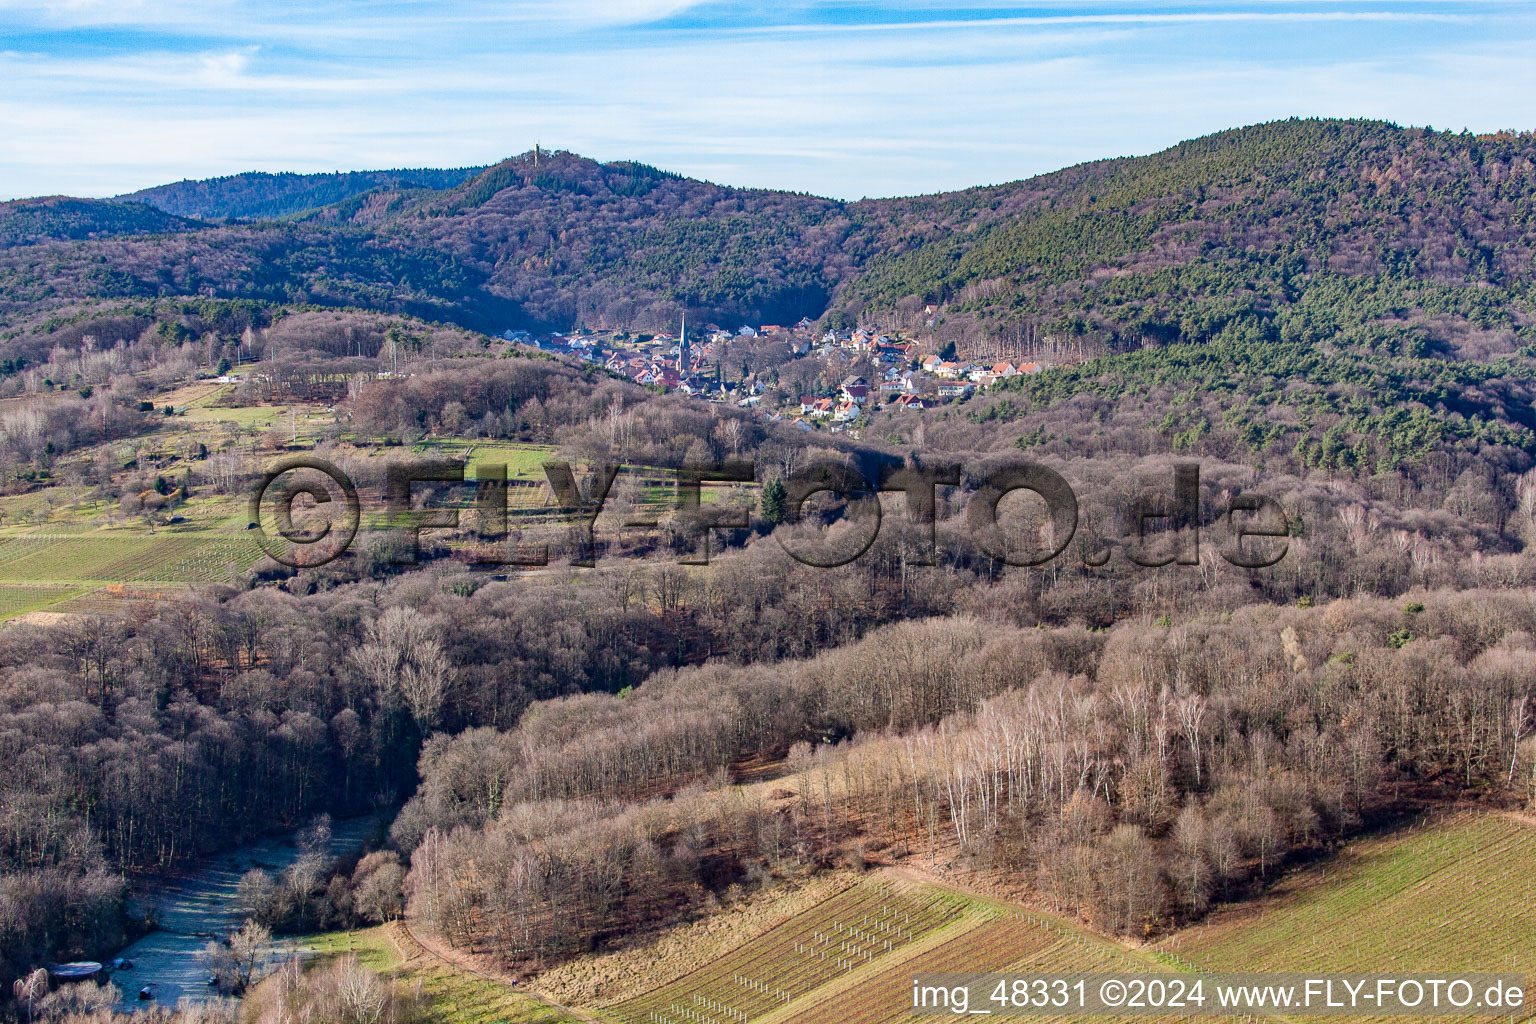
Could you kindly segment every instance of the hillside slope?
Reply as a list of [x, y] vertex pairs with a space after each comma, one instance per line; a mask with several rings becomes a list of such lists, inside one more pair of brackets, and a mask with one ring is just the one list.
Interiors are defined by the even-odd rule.
[[1360, 339], [1486, 346], [1490, 335], [1530, 326], [1530, 289], [1536, 270], [1536, 135], [1471, 136], [1401, 128], [1377, 122], [1309, 120], [1270, 123], [1193, 140], [1152, 156], [1103, 161], [1000, 187], [873, 204], [880, 217], [909, 226], [912, 242], [872, 262], [841, 298], [851, 308], [882, 308], [919, 300], [945, 302], [948, 315], [975, 318], [992, 334], [1063, 344], [1090, 337], [1115, 350], [1166, 341], [1256, 337], [1275, 332], [1285, 309], [1312, 303], [1348, 310], [1369, 304], [1372, 326], [1360, 328]]
[[473, 167], [449, 169], [428, 168], [307, 174], [250, 172], [209, 179], [189, 180], [152, 187], [117, 197], [119, 201], [140, 202], [175, 215], [208, 219], [278, 218], [335, 204], [376, 189], [387, 188], [445, 189], [454, 187], [483, 169]]
[[24, 246], [45, 241], [86, 239], [117, 235], [154, 234], [192, 230], [205, 226], [196, 221], [170, 214], [141, 203], [101, 201], [56, 196], [0, 203], [0, 247]]
[[[251, 176], [166, 187], [154, 193], [167, 205], [216, 212], [293, 210], [335, 191], [359, 190], [290, 224], [222, 224], [152, 243], [95, 239], [83, 249], [28, 233], [0, 252], [0, 301], [15, 309], [70, 298], [167, 294], [194, 286], [219, 296], [294, 299], [423, 312], [477, 326], [569, 327], [581, 323], [655, 327], [684, 310], [719, 323], [778, 321], [828, 314], [835, 323], [871, 316], [969, 344], [1050, 354], [1095, 354], [1176, 342], [1276, 340], [1321, 331], [1371, 349], [1422, 355], [1488, 355], [1512, 352], [1531, 339], [1536, 245], [1536, 135], [1457, 135], [1363, 121], [1282, 121], [1213, 135], [1149, 156], [1095, 162], [1020, 182], [923, 197], [846, 203], [799, 194], [723, 187], [626, 162], [602, 164], [568, 154], [523, 154], [439, 190], [351, 175], [323, 184], [304, 176]], [[1290, 330], [1287, 317], [1305, 309], [1308, 330]]]

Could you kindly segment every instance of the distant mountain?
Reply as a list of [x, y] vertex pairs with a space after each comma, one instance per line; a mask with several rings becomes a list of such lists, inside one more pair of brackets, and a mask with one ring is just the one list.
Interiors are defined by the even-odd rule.
[[[686, 309], [691, 324], [870, 323], [907, 330], [964, 358], [1059, 363], [1050, 373], [1021, 375], [935, 419], [928, 441], [956, 449], [1181, 451], [1285, 459], [1295, 466], [1364, 476], [1415, 466], [1453, 480], [1470, 464], [1523, 471], [1536, 461], [1536, 134], [1455, 134], [1356, 120], [1289, 120], [1218, 133], [1148, 156], [1098, 161], [1022, 181], [943, 194], [850, 203], [797, 193], [724, 187], [629, 162], [600, 163], [568, 153], [526, 153], [484, 169], [449, 172], [451, 184], [413, 172], [327, 176], [253, 175], [177, 186], [191, 210], [222, 214], [268, 210], [284, 219], [194, 221], [141, 204], [50, 199], [0, 205], [0, 360], [49, 351], [95, 300], [112, 299], [137, 330], [158, 314], [146, 300], [188, 299], [191, 307], [309, 304], [407, 314], [497, 334], [508, 328], [670, 327]], [[786, 360], [768, 350], [747, 356], [760, 371]], [[906, 429], [895, 422], [871, 427], [894, 439]], [[222, 206], [192, 204], [216, 193]]]
[[453, 187], [483, 171], [483, 167], [449, 169], [406, 169], [308, 174], [251, 172], [203, 180], [188, 180], [154, 187], [117, 197], [121, 201], [141, 202], [176, 215], [209, 219], [245, 219], [280, 218], [335, 204], [377, 189], [423, 189], [438, 190]]
[[[803, 194], [725, 187], [628, 162], [600, 163], [567, 153], [527, 153], [482, 170], [362, 172], [346, 175], [243, 175], [135, 193], [173, 211], [211, 217], [284, 215], [283, 222], [158, 225], [103, 207], [88, 224], [30, 222], [0, 254], [0, 303], [20, 310], [65, 299], [190, 293], [407, 311], [482, 328], [618, 325], [645, 329], [672, 323], [681, 311], [725, 325], [792, 321], [804, 314], [846, 324], [864, 317], [1018, 355], [1089, 356], [1177, 343], [1335, 340], [1371, 352], [1484, 357], [1536, 343], [1536, 136], [1451, 134], [1368, 121], [1291, 120], [1217, 133], [1150, 156], [1097, 161], [1027, 180], [936, 195], [848, 203]], [[150, 244], [125, 240], [99, 252], [57, 242], [100, 235], [118, 220], [122, 232], [177, 231]]]
[[603, 163], [559, 152], [510, 158], [455, 189], [426, 198], [375, 230], [394, 245], [448, 253], [469, 271], [484, 276], [486, 290], [513, 300], [541, 324], [672, 323], [685, 308], [705, 319], [740, 322], [789, 322], [826, 308], [836, 287], [868, 256], [865, 239], [852, 237], [846, 203], [802, 194], [727, 187], [674, 175], [634, 162]]
[[[1366, 121], [1290, 120], [1218, 133], [1145, 157], [1097, 161], [1017, 183], [928, 197], [875, 202], [875, 216], [903, 226], [903, 242], [882, 252], [839, 298], [850, 311], [939, 302], [944, 318], [974, 322], [980, 334], [1062, 345], [1089, 342], [1108, 352], [1177, 341], [1298, 337], [1308, 332], [1353, 332], [1356, 341], [1386, 350], [1508, 349], [1511, 339], [1536, 323], [1530, 292], [1536, 277], [1536, 133], [1454, 134]], [[1298, 320], [1317, 313], [1316, 324], [1304, 330]]]
[[0, 203], [0, 246], [17, 246], [52, 240], [90, 239], [95, 237], [188, 231], [207, 226], [200, 222], [172, 215], [144, 204], [59, 197], [45, 197]]

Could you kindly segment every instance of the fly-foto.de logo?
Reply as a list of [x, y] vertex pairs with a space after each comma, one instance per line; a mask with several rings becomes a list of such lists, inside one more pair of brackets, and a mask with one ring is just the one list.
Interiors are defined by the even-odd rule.
[[[1165, 485], [1134, 494], [1116, 504], [1123, 529], [1115, 541], [1079, 530], [1080, 502], [1070, 483], [1055, 468], [1020, 459], [969, 467], [953, 461], [915, 457], [878, 463], [871, 472], [851, 462], [815, 460], [772, 482], [785, 528], [772, 534], [789, 556], [804, 565], [827, 568], [850, 564], [870, 549], [882, 529], [882, 494], [901, 493], [913, 543], [906, 556], [910, 564], [936, 564], [941, 487], [946, 508], [959, 508], [958, 523], [981, 552], [1011, 566], [1042, 566], [1062, 557], [1101, 567], [1119, 550], [1133, 566], [1197, 565], [1205, 510], [1216, 512], [1210, 523], [1224, 535], [1218, 553], [1231, 565], [1252, 570], [1272, 566], [1285, 557], [1292, 526], [1279, 502], [1260, 493], [1236, 493], [1219, 510], [1202, 509], [1198, 463], [1177, 463]], [[683, 564], [708, 564], [713, 531], [749, 529], [752, 517], [744, 506], [702, 501], [705, 484], [753, 485], [761, 480], [751, 459], [662, 469], [596, 465], [581, 479], [567, 461], [544, 462], [542, 483], [511, 481], [505, 464], [481, 463], [467, 476], [468, 464], [462, 460], [412, 459], [389, 463], [378, 499], [378, 528], [395, 537], [389, 560], [399, 565], [417, 562], [422, 531], [460, 529], [461, 510], [474, 510], [481, 545], [472, 561], [482, 565], [533, 566], [549, 564], [548, 548], [509, 544], [509, 495], [514, 485], [546, 488], [544, 512], [574, 532], [573, 565], [591, 567], [597, 559], [597, 524], [624, 472], [643, 472], [650, 481], [665, 473], [687, 551]], [[362, 527], [364, 506], [359, 488], [345, 472], [326, 460], [304, 455], [281, 459], [257, 480], [249, 499], [249, 519], [264, 552], [281, 564], [297, 568], [322, 566], [350, 550]], [[1041, 524], [1033, 531], [1010, 529], [999, 511], [1004, 499], [1021, 491], [1033, 496]], [[833, 506], [839, 530], [795, 529], [815, 517], [807, 509], [818, 496]], [[464, 501], [429, 507], [423, 495], [457, 487], [474, 488]], [[624, 528], [658, 526], [655, 509], [620, 519]]]

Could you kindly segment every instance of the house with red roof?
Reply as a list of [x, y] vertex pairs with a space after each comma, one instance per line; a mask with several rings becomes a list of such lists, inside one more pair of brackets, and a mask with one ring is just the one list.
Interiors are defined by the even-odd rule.
[[844, 401], [857, 405], [861, 405], [867, 400], [869, 392], [868, 385], [864, 378], [855, 375], [847, 378], [840, 385], [839, 392]]

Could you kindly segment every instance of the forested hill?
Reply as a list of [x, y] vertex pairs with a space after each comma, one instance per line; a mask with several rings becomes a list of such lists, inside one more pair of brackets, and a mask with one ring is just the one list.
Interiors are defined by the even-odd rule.
[[100, 236], [154, 234], [191, 230], [206, 225], [139, 203], [104, 202], [63, 197], [46, 197], [0, 204], [0, 246], [11, 247], [53, 240], [85, 239]]
[[137, 195], [173, 211], [216, 217], [303, 213], [286, 221], [211, 225], [148, 239], [95, 237], [83, 243], [13, 235], [0, 250], [0, 311], [23, 312], [64, 299], [193, 293], [406, 310], [479, 327], [665, 324], [683, 310], [728, 325], [825, 315], [837, 323], [863, 317], [929, 330], [925, 304], [939, 304], [932, 331], [967, 344], [1092, 354], [1177, 342], [1278, 340], [1286, 336], [1287, 311], [1307, 307], [1312, 326], [1382, 350], [1422, 355], [1507, 353], [1529, 341], [1536, 240], [1536, 135], [1462, 135], [1363, 121], [1292, 120], [1219, 133], [1149, 156], [1101, 161], [1010, 184], [929, 196], [847, 203], [800, 194], [724, 187], [625, 162], [601, 164], [569, 154], [525, 154], [481, 171], [401, 172], [393, 183], [364, 176], [251, 175], [166, 186]]
[[338, 203], [379, 188], [445, 189], [453, 187], [482, 171], [481, 167], [445, 169], [426, 168], [305, 174], [250, 172], [203, 180], [188, 180], [154, 187], [117, 197], [119, 201], [141, 202], [174, 215], [207, 219], [279, 218]]
[[1483, 136], [1402, 129], [1377, 121], [1282, 121], [1216, 134], [1146, 157], [1100, 161], [1014, 184], [931, 197], [875, 203], [880, 217], [904, 225], [912, 243], [871, 263], [841, 297], [844, 305], [881, 307], [918, 300], [945, 302], [947, 315], [978, 320], [988, 334], [1063, 341], [1088, 338], [1120, 350], [1155, 342], [1249, 339], [1275, 334], [1284, 310], [1299, 303], [1340, 310], [1339, 328], [1355, 331], [1359, 340], [1421, 350], [1456, 345], [1530, 325], [1530, 288], [1536, 273], [1536, 135], [1507, 133]]

